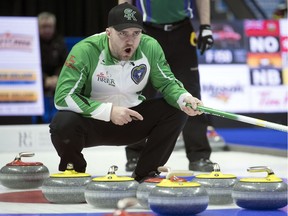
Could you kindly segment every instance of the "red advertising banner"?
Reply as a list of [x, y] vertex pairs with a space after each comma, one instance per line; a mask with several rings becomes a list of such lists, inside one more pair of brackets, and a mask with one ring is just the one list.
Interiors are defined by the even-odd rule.
[[244, 23], [244, 27], [245, 35], [249, 37], [250, 36], [279, 36], [280, 30], [279, 25], [279, 21], [277, 20], [245, 20]]

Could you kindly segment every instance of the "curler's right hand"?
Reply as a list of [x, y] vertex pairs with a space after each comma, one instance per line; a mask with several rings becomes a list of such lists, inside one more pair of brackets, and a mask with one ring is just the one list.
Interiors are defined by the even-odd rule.
[[110, 119], [114, 124], [119, 125], [123, 125], [127, 124], [133, 120], [143, 120], [143, 116], [136, 111], [133, 110], [125, 107], [115, 106], [113, 106], [111, 112]]

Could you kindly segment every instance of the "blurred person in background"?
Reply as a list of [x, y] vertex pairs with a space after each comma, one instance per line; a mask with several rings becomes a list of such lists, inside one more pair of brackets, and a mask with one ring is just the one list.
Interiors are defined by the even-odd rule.
[[280, 19], [287, 18], [287, 0], [286, 2], [280, 3], [276, 9], [275, 10], [273, 14], [273, 19]]
[[[118, 0], [119, 4], [125, 2], [136, 5], [142, 11], [145, 31], [145, 33], [153, 37], [159, 42], [163, 49], [169, 64], [176, 77], [181, 81], [190, 93], [198, 98], [201, 98], [200, 89], [200, 80], [198, 68], [197, 47], [200, 51], [201, 55], [208, 49], [212, 47], [214, 42], [210, 25], [210, 0], [195, 0], [198, 11], [200, 24], [198, 40], [191, 21], [194, 16], [192, 5], [192, 1], [182, 0], [142, 0]], [[193, 117], [189, 117], [182, 132], [187, 157], [189, 161], [189, 169], [195, 171], [208, 172], [213, 171], [213, 163], [209, 160], [212, 150], [208, 140], [207, 135], [214, 138], [223, 140], [216, 132], [212, 126], [209, 126], [209, 133], [207, 133], [207, 128], [209, 123], [206, 114]], [[127, 160], [126, 167], [126, 171], [133, 171], [136, 167], [139, 156], [145, 144], [145, 140], [133, 145], [125, 146]], [[147, 87], [144, 89], [143, 93], [147, 98], [151, 98], [159, 96], [153, 87], [148, 83]]]
[[56, 112], [56, 109], [54, 105], [54, 94], [59, 74], [62, 68], [68, 54], [68, 50], [63, 37], [57, 33], [56, 28], [56, 19], [55, 15], [49, 12], [43, 12], [38, 15], [39, 32], [41, 53], [42, 74], [43, 82], [44, 100], [44, 104], [45, 112], [43, 116], [38, 116], [33, 118], [33, 123], [49, 123]]

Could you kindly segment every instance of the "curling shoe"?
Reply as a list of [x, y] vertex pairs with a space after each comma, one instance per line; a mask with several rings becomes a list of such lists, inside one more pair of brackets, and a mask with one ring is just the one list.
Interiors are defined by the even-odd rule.
[[130, 160], [129, 158], [125, 166], [125, 170], [128, 172], [133, 172], [135, 169], [137, 165], [138, 159], [139, 158], [131, 158]]
[[214, 168], [213, 162], [212, 162], [208, 159], [203, 159], [203, 158], [198, 161], [192, 162], [189, 163], [189, 170], [203, 172], [211, 172], [215, 169]]
[[160, 176], [160, 172], [156, 171], [151, 171], [148, 175], [143, 177], [144, 176], [139, 176], [134, 173], [136, 172], [133, 172], [131, 177], [135, 179], [133, 180], [135, 180], [140, 183], [142, 183], [146, 180], [152, 178], [159, 178]]

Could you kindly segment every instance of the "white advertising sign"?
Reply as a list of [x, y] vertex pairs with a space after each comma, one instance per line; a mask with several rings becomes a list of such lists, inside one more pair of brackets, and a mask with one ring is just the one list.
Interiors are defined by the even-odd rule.
[[41, 62], [38, 27], [38, 22], [36, 17], [0, 17], [0, 116], [42, 115], [44, 111], [43, 100], [42, 76], [41, 67]]
[[246, 65], [200, 65], [199, 68], [200, 72], [201, 86], [201, 92], [202, 100], [205, 106], [226, 111], [235, 112], [249, 112], [251, 107], [250, 104], [250, 87], [249, 70]]
[[287, 86], [283, 86], [266, 87], [268, 86], [262, 87], [251, 87], [251, 99], [250, 97], [251, 105], [251, 109], [255, 112], [271, 113], [276, 112], [282, 111], [283, 112], [287, 112], [288, 110], [288, 90]]
[[49, 130], [49, 126], [46, 124], [42, 124], [40, 125], [18, 125], [0, 126], [0, 137], [5, 137], [5, 139], [2, 139], [0, 146], [0, 152], [30, 152], [28, 151], [34, 152], [37, 150], [52, 150], [53, 146], [51, 142]]

